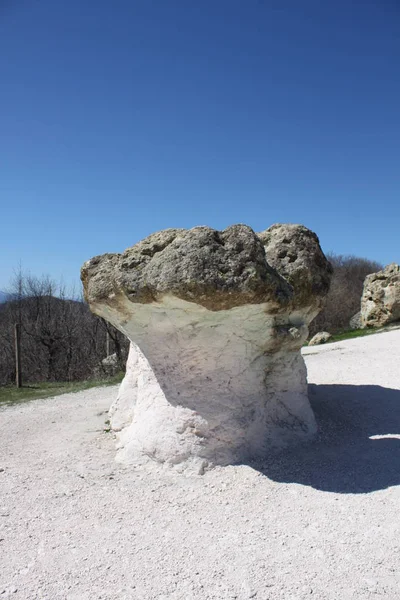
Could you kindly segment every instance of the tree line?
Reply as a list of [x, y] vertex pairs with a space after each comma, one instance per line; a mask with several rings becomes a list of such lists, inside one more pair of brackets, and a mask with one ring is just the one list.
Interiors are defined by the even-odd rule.
[[15, 350], [15, 324], [19, 324], [21, 335], [21, 369], [24, 382], [57, 381], [76, 381], [89, 379], [107, 372], [102, 362], [108, 353], [116, 353], [117, 366], [122, 370], [126, 359], [128, 344], [126, 337], [105, 321], [92, 314], [83, 299], [67, 293], [65, 287], [48, 277], [39, 278], [19, 273], [15, 278], [6, 302], [0, 304], [0, 385], [6, 385], [14, 382], [16, 375]]

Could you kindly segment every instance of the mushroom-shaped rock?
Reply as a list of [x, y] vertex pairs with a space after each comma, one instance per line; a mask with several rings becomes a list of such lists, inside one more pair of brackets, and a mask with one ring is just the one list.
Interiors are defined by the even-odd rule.
[[[247, 225], [234, 225], [220, 232], [207, 227], [167, 230], [151, 235], [123, 253], [98, 256], [85, 263], [81, 273], [86, 298], [92, 311], [108, 320], [131, 340], [126, 376], [121, 386], [118, 398], [111, 409], [111, 423], [119, 438], [119, 459], [126, 462], [140, 461], [143, 456], [200, 472], [214, 464], [221, 465], [265, 457], [269, 450], [309, 438], [317, 430], [307, 395], [306, 368], [299, 350], [308, 336], [308, 323], [318, 313], [329, 287], [331, 268], [320, 248], [317, 236], [302, 226], [275, 226], [258, 235]], [[278, 249], [279, 244], [288, 250], [285, 255]]]

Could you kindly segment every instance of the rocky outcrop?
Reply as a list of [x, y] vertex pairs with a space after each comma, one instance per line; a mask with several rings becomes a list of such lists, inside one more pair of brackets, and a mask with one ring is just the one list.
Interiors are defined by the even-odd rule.
[[306, 369], [299, 350], [308, 336], [308, 324], [320, 310], [329, 287], [331, 268], [321, 250], [317, 236], [300, 225], [276, 225], [258, 235], [246, 225], [236, 225], [219, 232], [208, 227], [165, 230], [152, 235], [121, 254], [107, 254], [95, 257], [83, 265], [81, 275], [87, 300], [93, 312], [108, 320], [131, 340], [126, 376], [111, 412], [112, 428], [119, 433], [119, 459], [127, 462], [138, 461], [145, 457], [201, 472], [210, 465], [232, 463], [265, 456], [268, 450], [310, 438], [317, 428], [307, 397]]
[[320, 332], [316, 334], [315, 334], [308, 343], [309, 346], [311, 346], [323, 344], [329, 341], [332, 337], [331, 333], [325, 332]]
[[365, 280], [361, 302], [361, 322], [363, 328], [370, 327], [381, 327], [400, 320], [400, 265], [393, 263], [378, 272], [367, 276]]
[[349, 324], [350, 329], [355, 330], [360, 329], [362, 328], [362, 324], [361, 311], [359, 311], [350, 319]]
[[105, 358], [101, 361], [102, 367], [106, 375], [110, 376], [114, 376], [117, 372], [121, 370], [121, 367], [120, 362], [116, 353], [113, 353]]
[[93, 375], [95, 378], [114, 377], [116, 374], [124, 371], [126, 359], [122, 357], [118, 358], [117, 354], [114, 353], [102, 359], [100, 363], [95, 366], [93, 370]]

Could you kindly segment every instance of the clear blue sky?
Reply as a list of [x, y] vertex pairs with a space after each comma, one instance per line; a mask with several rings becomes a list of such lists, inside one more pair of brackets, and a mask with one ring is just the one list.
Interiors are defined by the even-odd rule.
[[5, 288], [17, 264], [37, 275], [48, 273], [69, 283], [78, 280], [81, 262], [103, 252], [121, 251], [152, 232], [167, 227], [190, 227], [204, 223], [219, 229], [241, 221], [260, 231], [277, 222], [303, 223], [318, 233], [324, 250], [367, 257], [386, 263], [400, 260], [400, 5], [398, 0], [273, 0], [67, 0], [0, 0], [0, 199], [1, 203], [0, 290]]

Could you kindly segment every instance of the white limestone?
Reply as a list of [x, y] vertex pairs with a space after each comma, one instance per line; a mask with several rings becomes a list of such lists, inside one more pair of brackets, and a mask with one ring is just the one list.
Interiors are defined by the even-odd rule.
[[146, 456], [161, 462], [177, 464], [200, 471], [212, 464], [228, 464], [265, 456], [269, 449], [306, 439], [315, 433], [316, 427], [307, 396], [306, 369], [298, 348], [307, 337], [308, 329], [297, 315], [283, 323], [277, 317], [271, 317], [266, 304], [240, 307], [224, 311], [212, 312], [195, 304], [172, 297], [166, 297], [162, 303], [132, 306], [126, 300], [123, 313], [132, 312], [132, 319], [126, 318], [124, 324], [118, 323], [121, 307], [116, 314], [111, 307], [99, 306], [95, 311], [115, 324], [129, 337], [141, 345], [131, 344], [126, 376], [121, 386], [118, 398], [110, 410], [112, 428], [118, 433], [119, 460], [126, 462], [141, 460]]

